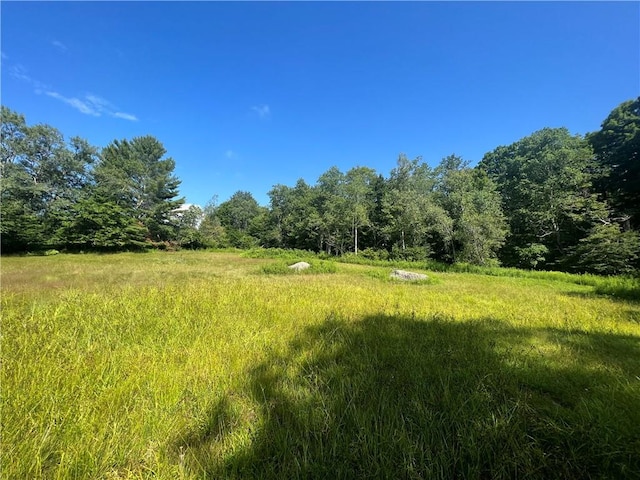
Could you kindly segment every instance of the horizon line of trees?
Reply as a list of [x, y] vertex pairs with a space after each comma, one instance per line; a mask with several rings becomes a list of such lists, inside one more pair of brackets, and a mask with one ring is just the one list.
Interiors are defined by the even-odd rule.
[[368, 257], [472, 263], [607, 274], [637, 273], [640, 266], [640, 97], [618, 105], [603, 122], [599, 132], [572, 136], [566, 128], [545, 128], [509, 145], [489, 151], [474, 168], [457, 155], [448, 155], [433, 169], [419, 157], [412, 160], [401, 154], [387, 178], [369, 167], [359, 166], [344, 172], [332, 166], [311, 186], [301, 178], [294, 186], [275, 185], [269, 193], [269, 207], [260, 206], [249, 192], [240, 191], [218, 205], [215, 195], [204, 209], [194, 206], [184, 209], [184, 199], [179, 197], [179, 180], [173, 173], [175, 163], [158, 140], [150, 136], [112, 142], [100, 151], [76, 136], [66, 142], [60, 132], [47, 125], [28, 126], [23, 116], [3, 106], [0, 158], [1, 241], [3, 253], [54, 248], [72, 251], [141, 249], [145, 248], [262, 247], [293, 248], [338, 255], [350, 252]]

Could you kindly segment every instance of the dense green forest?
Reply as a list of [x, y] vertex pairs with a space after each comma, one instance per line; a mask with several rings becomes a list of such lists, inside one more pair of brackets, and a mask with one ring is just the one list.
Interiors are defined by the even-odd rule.
[[240, 191], [219, 205], [215, 198], [203, 209], [195, 206], [185, 209], [179, 194], [180, 181], [174, 174], [175, 163], [158, 139], [150, 136], [116, 140], [100, 150], [77, 136], [68, 140], [50, 125], [27, 125], [24, 116], [2, 106], [0, 185], [2, 253], [12, 253], [53, 249], [72, 251], [223, 247], [272, 247], [304, 249], [334, 255], [355, 254], [377, 259], [434, 260], [606, 274], [637, 273], [640, 263], [640, 97], [618, 105], [603, 122], [599, 131], [574, 136], [566, 128], [544, 128], [514, 143], [487, 152], [475, 168], [458, 156], [450, 155], [433, 168], [420, 158], [410, 159], [401, 154], [387, 177], [363, 165], [344, 172], [332, 166], [311, 185], [301, 179], [293, 186], [275, 185], [269, 193], [270, 206], [260, 206], [249, 192]]

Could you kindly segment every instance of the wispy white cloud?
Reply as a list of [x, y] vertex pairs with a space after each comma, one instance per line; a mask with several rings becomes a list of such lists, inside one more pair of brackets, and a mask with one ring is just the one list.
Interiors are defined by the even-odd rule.
[[81, 113], [95, 117], [99, 117], [104, 115], [130, 121], [138, 121], [138, 118], [134, 114], [123, 112], [108, 100], [92, 93], [88, 93], [80, 98], [76, 97], [68, 97], [58, 92], [53, 88], [35, 79], [29, 75], [27, 70], [23, 65], [12, 65], [8, 67], [9, 74], [14, 78], [24, 82], [32, 86], [36, 94], [44, 94], [48, 96], [64, 103], [76, 109]]
[[62, 52], [66, 52], [68, 51], [68, 47], [65, 44], [58, 40], [54, 40], [50, 43], [60, 51]]
[[225, 157], [228, 159], [232, 159], [237, 157], [237, 153], [230, 149], [229, 149], [225, 151]]
[[85, 98], [94, 105], [98, 108], [103, 109], [114, 109], [113, 105], [107, 100], [103, 98], [93, 94], [90, 93], [85, 95]]
[[9, 74], [14, 78], [27, 83], [31, 85], [35, 89], [36, 93], [40, 94], [44, 90], [50, 89], [50, 87], [42, 82], [38, 80], [33, 78], [29, 75], [27, 70], [23, 65], [18, 64], [16, 65], [12, 65], [8, 67]]
[[116, 118], [119, 118], [131, 121], [138, 121], [138, 119], [135, 115], [122, 112], [112, 112], [114, 113], [110, 113], [110, 115]]
[[257, 113], [257, 115], [261, 118], [266, 118], [270, 116], [270, 109], [269, 105], [265, 104], [260, 105], [251, 107], [251, 110]]
[[12, 77], [29, 83], [33, 83], [33, 79], [27, 74], [27, 70], [21, 65], [14, 65], [9, 68], [9, 72]]
[[62, 95], [57, 92], [52, 91], [48, 91], [44, 93], [53, 98], [61, 101], [71, 106], [76, 109], [81, 113], [97, 117], [100, 116], [100, 112], [94, 108], [94, 106], [89, 102], [81, 100], [77, 98], [69, 98]]
[[99, 117], [105, 115], [130, 121], [139, 121], [135, 115], [118, 111], [116, 107], [109, 101], [99, 96], [92, 94], [87, 94], [82, 98], [71, 97], [66, 97], [54, 91], [46, 91], [45, 94], [51, 97], [61, 101], [71, 106], [83, 114]]

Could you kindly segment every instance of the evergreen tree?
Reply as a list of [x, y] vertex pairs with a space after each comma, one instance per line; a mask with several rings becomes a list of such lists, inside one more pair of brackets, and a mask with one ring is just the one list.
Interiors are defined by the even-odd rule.
[[[124, 216], [121, 222], [115, 222], [122, 227], [126, 221], [126, 231], [131, 232], [130, 242], [125, 238], [120, 239], [113, 247], [121, 247], [123, 242], [136, 246], [140, 245], [139, 233], [143, 234], [145, 243], [150, 246], [162, 242], [177, 240], [177, 220], [173, 212], [184, 203], [184, 199], [176, 199], [180, 182], [173, 174], [175, 163], [171, 158], [162, 159], [166, 152], [161, 143], [152, 136], [144, 136], [130, 140], [115, 141], [103, 149], [101, 160], [95, 169], [95, 178], [96, 184], [91, 196], [86, 202], [112, 206], [114, 212]], [[105, 225], [110, 222], [98, 222]]]

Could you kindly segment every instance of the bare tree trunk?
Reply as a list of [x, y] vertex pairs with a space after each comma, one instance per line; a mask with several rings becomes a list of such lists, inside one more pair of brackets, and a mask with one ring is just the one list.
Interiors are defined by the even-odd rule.
[[358, 230], [357, 225], [354, 230], [355, 235], [354, 236], [355, 255], [359, 254], [358, 253]]

